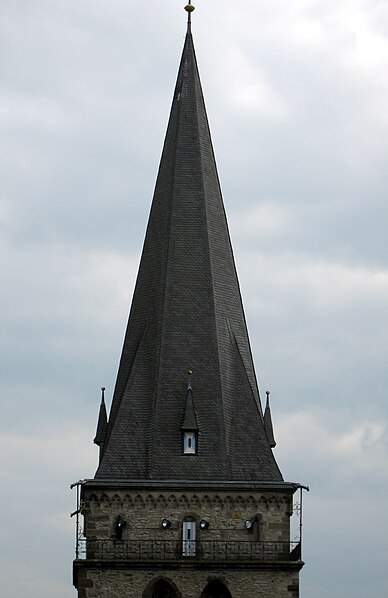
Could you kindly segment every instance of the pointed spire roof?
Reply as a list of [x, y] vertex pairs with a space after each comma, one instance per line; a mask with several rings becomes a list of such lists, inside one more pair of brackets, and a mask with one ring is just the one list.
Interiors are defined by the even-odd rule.
[[181, 427], [182, 430], [192, 431], [199, 430], [194, 406], [192, 386], [191, 385], [191, 375], [193, 373], [189, 370], [189, 380], [187, 388], [186, 403], [184, 413], [184, 418], [183, 423]]
[[275, 442], [273, 427], [269, 399], [270, 395], [270, 391], [266, 391], [266, 406], [264, 414], [264, 425], [266, 434], [271, 448], [274, 448], [276, 445], [276, 440]]
[[105, 392], [105, 388], [103, 386], [101, 389], [101, 401], [98, 420], [96, 434], [94, 441], [95, 444], [101, 447], [105, 440], [107, 429], [107, 424], [108, 424], [106, 407], [104, 397]]
[[[266, 434], [240, 293], [195, 54], [191, 30], [188, 26], [140, 265], [121, 357], [101, 463], [95, 479], [158, 480], [242, 480], [281, 481], [282, 477], [274, 458]], [[198, 454], [188, 459], [182, 452], [180, 431], [183, 423], [182, 397], [185, 391], [184, 372], [189, 364], [195, 372], [195, 404], [199, 430]]]

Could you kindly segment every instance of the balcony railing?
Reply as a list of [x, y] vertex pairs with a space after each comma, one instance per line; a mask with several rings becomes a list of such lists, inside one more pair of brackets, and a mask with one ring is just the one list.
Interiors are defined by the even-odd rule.
[[160, 561], [187, 560], [193, 558], [204, 561], [219, 561], [223, 562], [232, 561], [293, 561], [300, 559], [300, 543], [294, 542], [225, 541], [221, 540], [207, 541], [185, 541], [179, 542], [167, 540], [89, 540], [79, 549], [78, 558], [85, 558], [91, 560]]

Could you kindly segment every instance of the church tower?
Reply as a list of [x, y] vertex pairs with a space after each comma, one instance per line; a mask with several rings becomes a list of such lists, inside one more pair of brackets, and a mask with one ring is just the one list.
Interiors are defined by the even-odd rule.
[[268, 394], [266, 408], [262, 410], [233, 255], [191, 33], [191, 16], [194, 6], [187, 4], [187, 31], [136, 284], [111, 407], [108, 419], [103, 392], [95, 440], [99, 448], [99, 464], [94, 478], [78, 482], [77, 522], [83, 527], [78, 536], [73, 582], [80, 598], [289, 598], [298, 596], [298, 575], [302, 566], [300, 542], [290, 542], [290, 520], [293, 510], [293, 495], [301, 485], [284, 481], [272, 451], [275, 444]]

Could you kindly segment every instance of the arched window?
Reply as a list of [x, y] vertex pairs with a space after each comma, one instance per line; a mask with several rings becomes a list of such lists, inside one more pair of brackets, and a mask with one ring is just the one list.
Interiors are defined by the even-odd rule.
[[232, 598], [231, 594], [226, 586], [222, 582], [218, 581], [211, 581], [206, 587], [202, 593], [201, 598]]

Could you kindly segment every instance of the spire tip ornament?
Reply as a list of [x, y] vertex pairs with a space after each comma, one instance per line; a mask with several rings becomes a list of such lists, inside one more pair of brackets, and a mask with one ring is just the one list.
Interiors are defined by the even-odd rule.
[[190, 1], [185, 7], [185, 9], [188, 14], [188, 19], [187, 23], [188, 27], [188, 32], [192, 31], [191, 30], [191, 15], [195, 8], [191, 3]]

